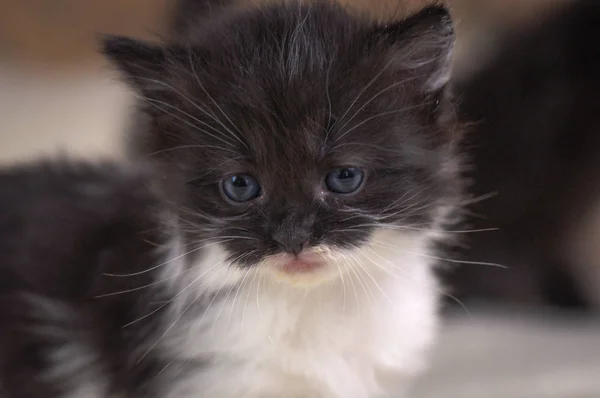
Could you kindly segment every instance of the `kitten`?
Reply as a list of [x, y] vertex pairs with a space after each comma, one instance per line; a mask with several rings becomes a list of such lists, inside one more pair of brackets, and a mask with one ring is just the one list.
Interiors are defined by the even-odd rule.
[[509, 33], [498, 48], [494, 57], [479, 68], [477, 72], [454, 82], [455, 95], [461, 99], [458, 107], [462, 119], [472, 122], [463, 148], [473, 166], [468, 176], [474, 183], [470, 189], [474, 196], [496, 195], [472, 205], [469, 210], [475, 215], [467, 220], [473, 229], [498, 228], [494, 231], [472, 234], [469, 244], [471, 249], [463, 252], [461, 258], [467, 261], [487, 261], [507, 265], [507, 269], [465, 266], [457, 270], [451, 279], [462, 298], [473, 297], [534, 304], [542, 303], [571, 307], [586, 307], [597, 302], [598, 280], [590, 277], [598, 263], [580, 264], [573, 250], [574, 234], [587, 219], [600, 197], [598, 181], [600, 177], [600, 125], [598, 117], [598, 103], [600, 59], [600, 5], [596, 1], [576, 0], [552, 10], [541, 20], [533, 25]]
[[[140, 138], [138, 150], [162, 164], [171, 180], [179, 178], [188, 198], [181, 213], [186, 243], [218, 242], [192, 261], [196, 270], [178, 282], [178, 309], [172, 314], [169, 334], [158, 343], [166, 356], [196, 362], [213, 357], [218, 363], [195, 371], [190, 363], [171, 366], [165, 374], [177, 381], [170, 385], [172, 396], [186, 396], [200, 390], [208, 396], [366, 397], [392, 394], [422, 368], [423, 354], [435, 334], [438, 287], [432, 274], [432, 241], [457, 203], [460, 186], [453, 147], [458, 136], [445, 116], [449, 107], [445, 84], [453, 36], [447, 10], [433, 7], [395, 25], [379, 26], [329, 3], [276, 5], [259, 9], [222, 11], [219, 3], [211, 8], [211, 18], [183, 7], [173, 41], [157, 47], [125, 38], [109, 38], [105, 51], [142, 96], [141, 108], [150, 119], [149, 132]], [[215, 298], [194, 306], [193, 299]]]
[[[154, 338], [162, 323], [160, 317], [140, 319], [164, 297], [157, 273], [145, 272], [153, 264], [159, 264], [170, 257], [167, 247], [172, 234], [162, 223], [172, 217], [152, 184], [147, 170], [110, 164], [90, 165], [79, 162], [44, 162], [14, 166], [0, 170], [0, 368], [0, 394], [3, 398], [68, 397], [79, 398], [118, 397], [117, 392], [133, 392], [124, 396], [155, 396], [145, 379], [158, 372], [158, 361], [137, 363], [134, 355], [147, 349], [147, 341]], [[137, 274], [126, 278], [109, 276], [124, 273]], [[131, 294], [112, 294], [129, 290]], [[143, 287], [156, 285], [156, 289]]]
[[394, 25], [382, 26], [326, 2], [309, 6], [273, 5], [256, 10], [226, 11], [189, 37], [157, 46], [117, 37], [106, 38], [105, 51], [144, 98], [140, 106], [150, 119], [148, 134], [139, 137], [138, 152], [155, 162], [154, 171], [115, 167], [82, 170], [62, 165], [55, 171], [45, 165], [8, 171], [0, 179], [3, 186], [0, 215], [3, 310], [1, 314], [3, 397], [337, 397], [401, 397], [413, 377], [422, 371], [436, 330], [439, 287], [433, 274], [434, 244], [451, 221], [462, 196], [455, 145], [458, 137], [444, 80], [453, 37], [446, 10], [433, 7]]

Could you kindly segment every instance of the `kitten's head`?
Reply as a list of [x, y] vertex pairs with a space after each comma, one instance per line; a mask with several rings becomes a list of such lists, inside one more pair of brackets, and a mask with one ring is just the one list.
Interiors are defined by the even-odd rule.
[[152, 122], [142, 148], [148, 156], [163, 161], [185, 185], [181, 216], [191, 241], [206, 242], [216, 241], [238, 267], [260, 267], [297, 279], [333, 274], [352, 263], [352, 253], [376, 249], [372, 237], [384, 231], [404, 237], [419, 237], [432, 230], [441, 211], [456, 197], [458, 184], [452, 162], [453, 131], [439, 122], [448, 99], [444, 89], [453, 37], [446, 10], [432, 7], [400, 23], [381, 26], [353, 16], [336, 6], [321, 4], [310, 6], [282, 5], [231, 14], [208, 26], [199, 35], [158, 47], [124, 38], [109, 38], [105, 43], [105, 53], [115, 62], [143, 97], [142, 106]]

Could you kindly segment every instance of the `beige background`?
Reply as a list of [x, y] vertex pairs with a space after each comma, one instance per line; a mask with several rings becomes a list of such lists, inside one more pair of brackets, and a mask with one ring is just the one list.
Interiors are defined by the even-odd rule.
[[[120, 154], [120, 140], [124, 124], [131, 111], [132, 94], [119, 83], [115, 75], [97, 53], [97, 33], [116, 33], [151, 39], [160, 36], [174, 0], [0, 0], [0, 77], [0, 162], [12, 161], [54, 151], [59, 148], [75, 154], [97, 154], [111, 156]], [[472, 67], [468, 53], [477, 53], [492, 39], [496, 26], [504, 26], [511, 22], [521, 23], [538, 14], [540, 9], [560, 0], [449, 0], [457, 21], [459, 37], [457, 70]], [[411, 12], [434, 0], [339, 0], [349, 6], [383, 19]], [[267, 0], [241, 0], [250, 2]], [[483, 29], [489, 34], [480, 34]]]

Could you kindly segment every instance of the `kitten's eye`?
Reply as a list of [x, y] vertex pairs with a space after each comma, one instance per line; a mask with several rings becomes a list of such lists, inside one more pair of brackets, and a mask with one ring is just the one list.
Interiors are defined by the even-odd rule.
[[235, 202], [246, 202], [254, 199], [260, 195], [261, 188], [257, 181], [253, 177], [243, 174], [238, 175], [234, 175], [226, 178], [221, 185], [223, 193], [231, 200]]
[[332, 170], [326, 177], [326, 185], [333, 193], [347, 194], [352, 193], [359, 189], [363, 182], [364, 178], [364, 172], [358, 168], [348, 167], [346, 168], [337, 168]]

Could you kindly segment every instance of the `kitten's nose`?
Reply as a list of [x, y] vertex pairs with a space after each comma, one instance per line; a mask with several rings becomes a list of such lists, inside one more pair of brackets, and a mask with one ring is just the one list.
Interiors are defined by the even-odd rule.
[[301, 237], [296, 238], [282, 239], [274, 239], [277, 244], [286, 252], [290, 254], [298, 255], [302, 251], [306, 245], [307, 241]]

